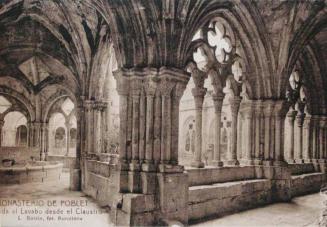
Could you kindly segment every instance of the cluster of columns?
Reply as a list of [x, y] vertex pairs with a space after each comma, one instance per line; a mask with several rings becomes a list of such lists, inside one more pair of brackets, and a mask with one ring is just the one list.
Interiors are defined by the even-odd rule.
[[2, 135], [3, 135], [2, 132], [4, 124], [4, 120], [2, 119], [0, 119], [0, 147], [1, 147], [3, 142], [1, 141], [3, 140]]
[[239, 117], [240, 121], [238, 126], [239, 136], [237, 143], [238, 145], [237, 153], [241, 163], [247, 165], [251, 165], [255, 164], [258, 165], [262, 164], [271, 165], [280, 165], [284, 164], [283, 146], [284, 142], [284, 121], [288, 107], [286, 100], [243, 100], [240, 107], [240, 113]]
[[286, 158], [289, 163], [297, 163], [324, 162], [327, 157], [327, 116], [311, 115], [299, 108], [296, 110], [292, 109], [291, 108], [287, 114], [287, 126], [289, 130], [287, 136], [288, 136], [287, 141], [289, 142], [285, 142], [285, 148]]
[[[213, 165], [217, 166], [230, 165], [251, 165], [255, 164], [282, 165], [284, 162], [284, 154], [283, 150], [284, 138], [284, 120], [287, 112], [288, 106], [285, 100], [250, 100], [242, 99], [237, 96], [228, 96], [231, 109], [232, 120], [231, 131], [231, 143], [228, 149], [228, 160], [222, 162], [220, 155], [221, 153], [219, 143], [220, 139], [221, 113], [224, 95], [214, 95], [213, 100], [215, 111], [215, 135], [214, 158]], [[197, 139], [201, 142], [201, 126], [202, 120], [201, 116], [203, 100], [204, 96], [202, 92], [201, 96], [194, 96], [196, 105], [196, 131]], [[196, 148], [195, 162], [192, 163], [194, 167], [204, 167], [201, 164], [201, 145]]]
[[117, 89], [120, 99], [120, 134], [119, 149], [121, 166], [121, 170], [129, 173], [125, 175], [127, 184], [121, 185], [121, 191], [137, 192], [147, 190], [140, 185], [140, 172], [146, 173], [153, 172], [183, 172], [183, 168], [178, 165], [178, 147], [179, 103], [189, 78], [184, 72], [173, 69], [160, 68], [160, 70], [148, 68], [147, 69], [136, 71], [123, 70], [115, 72], [115, 77], [117, 81]]
[[104, 150], [104, 141], [106, 138], [105, 127], [107, 123], [106, 111], [107, 109], [107, 103], [102, 101], [89, 100], [85, 100], [84, 102], [86, 123], [85, 128], [86, 132], [85, 145], [85, 150], [89, 153], [102, 153]]
[[[218, 93], [216, 92], [213, 96], [213, 100], [215, 116], [215, 134], [214, 155], [214, 159], [212, 162], [213, 165], [220, 167], [224, 165], [239, 165], [237, 158], [238, 117], [238, 115], [241, 101], [241, 97], [232, 95], [228, 96], [229, 101], [230, 105], [232, 118], [231, 133], [231, 142], [228, 148], [228, 160], [224, 163], [221, 159], [220, 143], [221, 131], [220, 132], [221, 124], [221, 120], [223, 101], [225, 97], [225, 93]], [[202, 72], [203, 71], [197, 69], [193, 69], [192, 76], [195, 86], [192, 90], [192, 94], [194, 98], [195, 108], [195, 153], [193, 163], [192, 161], [191, 166], [195, 167], [200, 168], [204, 167], [204, 163], [202, 160], [202, 116], [204, 99], [207, 92], [207, 90], [204, 86], [204, 82], [206, 78], [206, 73]]]

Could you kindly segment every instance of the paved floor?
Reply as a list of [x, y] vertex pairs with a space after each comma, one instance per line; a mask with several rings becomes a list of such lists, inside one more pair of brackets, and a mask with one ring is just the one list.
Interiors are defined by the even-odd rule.
[[64, 172], [60, 182], [32, 183], [17, 185], [0, 186], [0, 227], [72, 227], [76, 226], [81, 227], [101, 227], [114, 226], [110, 222], [108, 214], [106, 210], [99, 207], [91, 198], [87, 197], [81, 192], [73, 192], [68, 190], [69, 182], [69, 174]]
[[323, 208], [322, 197], [318, 194], [314, 194], [298, 197], [293, 199], [291, 203], [280, 203], [268, 205], [267, 206], [246, 211], [201, 223], [193, 226], [210, 227], [246, 227], [305, 227], [318, 226], [321, 213]]
[[[65, 173], [59, 182], [38, 183], [17, 185], [0, 186], [0, 227], [55, 227], [59, 226], [64, 227], [72, 227], [76, 226], [81, 227], [85, 226], [98, 227], [104, 227], [111, 226], [108, 213], [103, 209], [97, 206], [91, 198], [87, 197], [80, 192], [73, 192], [68, 190], [69, 175]], [[250, 210], [201, 223], [193, 226], [205, 226], [226, 227], [231, 226], [235, 227], [252, 226], [268, 227], [272, 226], [285, 227], [317, 226], [322, 209], [322, 197], [318, 194], [314, 194], [296, 198], [290, 203], [281, 203], [269, 205], [264, 207]], [[25, 202], [24, 206], [21, 204]]]

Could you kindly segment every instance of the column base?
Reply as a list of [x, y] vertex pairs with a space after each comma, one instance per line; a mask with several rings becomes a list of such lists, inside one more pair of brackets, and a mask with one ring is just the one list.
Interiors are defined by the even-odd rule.
[[264, 160], [263, 163], [264, 166], [273, 166], [273, 161], [271, 160]]
[[229, 160], [225, 161], [226, 164], [224, 165], [231, 166], [239, 166], [240, 164], [241, 163], [237, 160]]
[[273, 165], [276, 166], [281, 166], [286, 167], [287, 166], [287, 162], [278, 160], [277, 160], [273, 162]]
[[129, 170], [132, 171], [140, 171], [141, 167], [141, 166], [138, 160], [131, 160], [131, 163], [129, 165]]
[[155, 172], [157, 169], [157, 165], [156, 165], [153, 163], [142, 163], [141, 167], [142, 171], [147, 172]]
[[141, 173], [138, 171], [129, 171], [128, 174], [128, 191], [131, 193], [140, 193], [141, 191]]
[[296, 158], [295, 163], [300, 164], [304, 164], [304, 162], [305, 164], [304, 159], [297, 159]]
[[318, 164], [319, 163], [319, 159], [311, 159], [311, 162], [314, 164]]
[[255, 164], [254, 160], [242, 159], [244, 160], [240, 160], [240, 165], [245, 166], [251, 166], [255, 165]]
[[289, 164], [295, 164], [297, 162], [293, 159], [288, 159], [285, 161]]
[[159, 170], [159, 172], [164, 173], [180, 173], [184, 172], [184, 167], [180, 165], [163, 164], [159, 164], [158, 168]]
[[223, 167], [224, 165], [225, 164], [221, 161], [214, 160], [213, 162], [212, 160], [212, 166], [219, 167]]
[[81, 169], [70, 169], [70, 185], [69, 189], [72, 191], [80, 191], [81, 189]]
[[204, 168], [204, 166], [205, 166], [203, 162], [199, 161], [193, 161], [191, 164], [192, 167], [199, 168]]
[[263, 164], [263, 160], [257, 159], [254, 160], [254, 165], [262, 165]]

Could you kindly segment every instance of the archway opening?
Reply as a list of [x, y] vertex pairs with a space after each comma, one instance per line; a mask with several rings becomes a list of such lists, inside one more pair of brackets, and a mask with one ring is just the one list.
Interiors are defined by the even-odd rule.
[[6, 147], [27, 146], [28, 133], [27, 126], [27, 119], [22, 113], [17, 111], [13, 111], [6, 114], [4, 118], [4, 124], [2, 130], [2, 147]]

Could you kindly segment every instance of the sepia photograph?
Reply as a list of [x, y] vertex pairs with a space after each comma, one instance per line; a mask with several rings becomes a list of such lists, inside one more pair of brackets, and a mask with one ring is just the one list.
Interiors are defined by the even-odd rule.
[[327, 227], [327, 0], [0, 0], [0, 227], [126, 227], [130, 226], [213, 227]]

